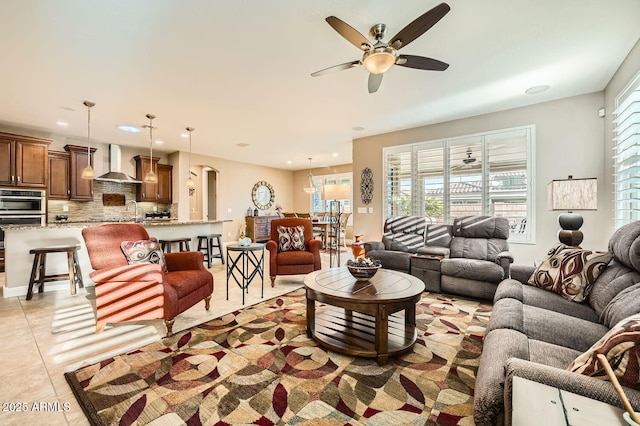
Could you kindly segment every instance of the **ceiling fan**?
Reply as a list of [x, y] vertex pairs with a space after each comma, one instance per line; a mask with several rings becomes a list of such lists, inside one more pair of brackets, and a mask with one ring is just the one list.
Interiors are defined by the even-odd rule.
[[433, 26], [450, 11], [450, 6], [442, 2], [419, 17], [406, 26], [386, 43], [382, 41], [387, 29], [385, 24], [376, 24], [370, 30], [370, 35], [375, 38], [376, 44], [372, 43], [358, 31], [335, 16], [330, 16], [326, 18], [328, 24], [349, 42], [364, 52], [362, 59], [357, 60], [337, 65], [312, 73], [311, 76], [321, 76], [332, 72], [344, 70], [363, 65], [370, 73], [368, 83], [368, 93], [375, 93], [380, 86], [384, 73], [394, 65], [424, 70], [443, 71], [448, 68], [449, 64], [430, 58], [412, 55], [402, 55], [397, 52], [419, 37]]
[[476, 163], [477, 159], [473, 156], [471, 148], [468, 148], [466, 152], [466, 157], [462, 158], [461, 162], [463, 164], [453, 165], [451, 167], [452, 170], [459, 170], [463, 169], [470, 168], [472, 167], [473, 163]]

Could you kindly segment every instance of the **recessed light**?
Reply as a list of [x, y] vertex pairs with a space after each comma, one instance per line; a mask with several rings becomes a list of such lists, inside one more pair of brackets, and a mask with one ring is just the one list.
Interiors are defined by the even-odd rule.
[[155, 140], [155, 144], [159, 145], [163, 145], [161, 144], [165, 143], [161, 140]]
[[287, 163], [288, 164], [292, 164], [292, 160], [287, 160], [286, 164]]
[[181, 138], [185, 138], [185, 139], [189, 137], [189, 134], [187, 133], [181, 133], [180, 136]]
[[236, 146], [243, 148], [247, 147], [248, 146], [250, 145], [247, 143], [237, 143]]
[[56, 120], [56, 124], [60, 127], [61, 127], [65, 128], [68, 127], [68, 122], [62, 120], [58, 120], [57, 122]]
[[352, 130], [355, 131], [360, 131], [364, 130], [364, 127], [358, 126], [354, 126], [356, 127], [352, 127]]
[[545, 91], [549, 89], [550, 87], [550, 85], [537, 85], [539, 86], [535, 86], [531, 87], [524, 92], [527, 94], [537, 94]]
[[332, 157], [338, 157], [338, 153], [334, 153], [336, 152], [332, 153]]
[[131, 125], [119, 125], [118, 124], [117, 129], [123, 132], [130, 133], [140, 133], [141, 131], [141, 129], [139, 127]]

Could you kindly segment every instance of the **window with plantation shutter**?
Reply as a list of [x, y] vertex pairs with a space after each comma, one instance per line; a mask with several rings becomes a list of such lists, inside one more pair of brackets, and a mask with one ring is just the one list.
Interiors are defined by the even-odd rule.
[[431, 223], [451, 223], [455, 217], [473, 215], [490, 215], [503, 216], [509, 219], [511, 231], [510, 241], [533, 241], [533, 207], [534, 181], [532, 177], [534, 126], [520, 127], [443, 140], [386, 148], [383, 153], [384, 160], [385, 202], [385, 217], [404, 215], [428, 216]]
[[638, 74], [616, 99], [615, 121], [614, 158], [615, 206], [616, 228], [634, 221], [640, 220], [640, 74]]

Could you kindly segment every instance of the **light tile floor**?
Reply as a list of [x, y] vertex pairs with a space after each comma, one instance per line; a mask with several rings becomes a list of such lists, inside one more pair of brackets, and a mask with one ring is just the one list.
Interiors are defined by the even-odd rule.
[[[24, 297], [0, 298], [0, 405], [0, 424], [4, 426], [11, 425], [89, 425], [64, 377], [64, 373], [137, 348], [160, 339], [166, 334], [163, 321], [139, 321], [107, 326], [101, 334], [95, 334], [94, 301], [93, 287], [78, 290], [74, 297], [65, 291], [55, 291], [35, 294], [31, 301], [26, 301]], [[206, 311], [202, 302], [175, 318], [174, 333], [241, 308], [241, 291], [233, 281], [229, 283], [229, 301], [226, 300], [226, 267], [217, 260], [210, 270], [214, 276], [214, 289], [210, 311]], [[275, 288], [270, 287], [270, 278], [265, 273], [264, 286], [264, 298], [260, 298], [260, 285], [258, 276], [251, 282], [244, 307], [291, 291], [303, 285], [303, 276], [285, 276], [277, 278]], [[341, 250], [341, 264], [352, 258], [350, 249]], [[323, 268], [329, 268], [329, 255], [323, 252], [322, 259]], [[265, 253], [265, 272], [268, 272], [268, 253]], [[4, 285], [4, 273], [0, 273], [0, 285]]]

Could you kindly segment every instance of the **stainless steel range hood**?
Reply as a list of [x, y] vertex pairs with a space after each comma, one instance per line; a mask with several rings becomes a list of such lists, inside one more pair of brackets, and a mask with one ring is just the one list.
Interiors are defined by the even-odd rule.
[[107, 173], [95, 178], [95, 180], [102, 181], [106, 181], [122, 183], [141, 184], [142, 182], [121, 172], [121, 150], [119, 145], [110, 144], [109, 149], [110, 171]]

